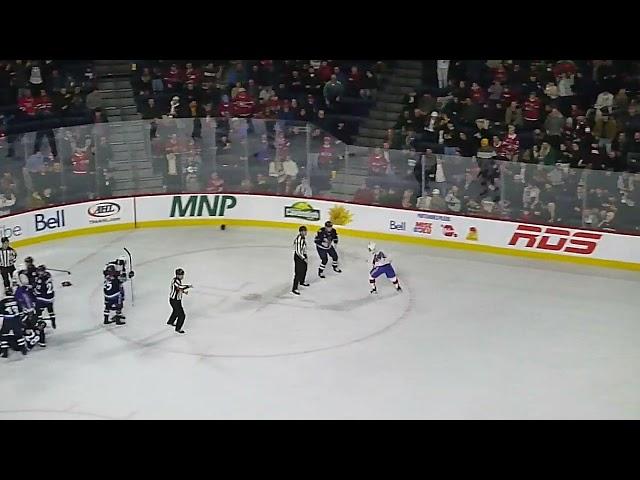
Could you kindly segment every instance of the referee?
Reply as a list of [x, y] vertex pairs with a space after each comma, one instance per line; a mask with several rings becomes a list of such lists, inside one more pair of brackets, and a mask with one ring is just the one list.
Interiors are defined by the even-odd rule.
[[306, 238], [307, 230], [306, 226], [299, 226], [299, 233], [293, 242], [294, 250], [294, 270], [295, 272], [293, 284], [292, 293], [296, 295], [300, 295], [298, 288], [299, 284], [306, 287], [310, 286], [305, 281], [308, 263]]
[[1, 244], [0, 251], [0, 273], [2, 277], [5, 289], [5, 293], [8, 295], [12, 294], [11, 287], [11, 283], [10, 279], [15, 271], [15, 264], [17, 257], [17, 253], [9, 244], [9, 239], [5, 236], [0, 239]]
[[178, 268], [175, 272], [175, 276], [171, 283], [171, 289], [169, 298], [169, 302], [172, 308], [172, 312], [167, 323], [168, 325], [175, 326], [175, 331], [182, 334], [185, 333], [182, 329], [186, 316], [182, 306], [182, 294], [188, 294], [188, 289], [193, 287], [182, 283], [184, 276], [184, 269]]

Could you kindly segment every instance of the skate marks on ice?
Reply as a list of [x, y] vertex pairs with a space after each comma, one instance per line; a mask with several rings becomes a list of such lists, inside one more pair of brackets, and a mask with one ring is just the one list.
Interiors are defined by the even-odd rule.
[[[291, 284], [287, 270], [291, 269], [288, 246], [255, 244], [201, 249], [142, 261], [137, 268], [143, 275], [145, 265], [154, 270], [169, 270], [176, 258], [193, 272], [194, 291], [187, 299], [186, 336], [177, 336], [165, 323], [164, 291], [148, 289], [146, 307], [141, 305], [131, 311], [125, 327], [105, 330], [119, 339], [142, 348], [139, 353], [146, 355], [155, 350], [199, 357], [261, 358], [300, 355], [340, 348], [370, 339], [388, 331], [409, 315], [414, 304], [410, 285], [404, 282], [404, 292], [398, 293], [389, 286], [381, 286], [379, 295], [369, 294], [367, 259], [344, 248], [341, 254], [350, 257], [352, 268], [338, 275], [328, 271], [327, 279], [319, 279], [314, 273], [318, 261], [310, 264], [310, 287], [300, 289], [303, 295], [294, 297], [290, 293]], [[237, 264], [247, 258], [246, 251], [255, 249], [249, 258], [258, 259], [238, 272]], [[286, 281], [276, 281], [283, 276], [281, 270], [274, 273], [274, 261], [286, 271]], [[222, 257], [215, 255], [200, 255], [211, 251], [230, 250]], [[276, 248], [287, 253], [274, 255], [268, 252]], [[241, 251], [243, 255], [233, 255], [234, 250]], [[144, 311], [144, 318], [139, 318], [140, 310]]]

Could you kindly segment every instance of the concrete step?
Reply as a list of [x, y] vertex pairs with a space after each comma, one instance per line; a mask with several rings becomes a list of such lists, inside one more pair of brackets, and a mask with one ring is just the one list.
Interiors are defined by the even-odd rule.
[[112, 108], [131, 107], [135, 108], [137, 113], [137, 107], [134, 99], [132, 95], [128, 97], [114, 98], [110, 98], [104, 99], [104, 104], [106, 109]]
[[145, 151], [146, 146], [146, 142], [142, 139], [138, 138], [137, 140], [125, 141], [118, 142], [110, 139], [109, 143], [113, 152], [126, 152], [130, 151], [132, 152], [141, 151]]
[[402, 112], [403, 108], [403, 105], [401, 104], [386, 102], [382, 102], [378, 101], [376, 104], [375, 108], [382, 111], [390, 112], [394, 112], [398, 114], [398, 115]]
[[378, 129], [384, 129], [386, 133], [386, 131], [394, 126], [397, 120], [387, 120], [371, 119], [367, 119], [362, 122], [360, 127]]
[[389, 85], [385, 87], [385, 92], [387, 93], [391, 93], [395, 94], [404, 95], [416, 90], [417, 89], [411, 86], [405, 86], [393, 85]]
[[420, 78], [414, 78], [394, 75], [390, 80], [389, 85], [402, 86], [419, 87], [422, 82]]
[[150, 161], [150, 155], [143, 151], [131, 152], [125, 151], [113, 152], [112, 160], [114, 163], [121, 162], [131, 162], [146, 161]]
[[359, 135], [368, 137], [384, 139], [386, 136], [387, 131], [384, 129], [380, 129], [366, 128], [360, 127], [359, 130]]
[[354, 142], [356, 145], [368, 147], [382, 147], [383, 143], [384, 143], [382, 139], [367, 137], [358, 135], [354, 137]]
[[422, 70], [422, 61], [410, 60], [398, 60], [395, 65], [399, 68], [418, 69]]
[[137, 113], [137, 105], [128, 105], [126, 106], [109, 106], [103, 107], [107, 115], [115, 113], [122, 115], [128, 115]]
[[116, 181], [116, 188], [120, 191], [124, 191], [132, 193], [155, 193], [150, 190], [155, 189], [162, 188], [163, 182], [162, 177], [154, 177], [150, 178], [146, 178], [123, 180]]
[[395, 123], [399, 117], [399, 114], [396, 112], [391, 112], [374, 109], [372, 109], [369, 113], [371, 119], [386, 120], [393, 121], [395, 125]]
[[121, 130], [116, 130], [109, 133], [108, 137], [109, 143], [113, 144], [128, 143], [126, 142], [140, 143], [144, 145], [144, 140], [139, 131]]
[[[135, 174], [140, 178], [147, 178], [155, 176], [151, 165], [134, 165], [133, 168], [135, 168]], [[116, 179], [131, 179], [132, 175], [131, 164], [129, 164], [128, 168], [122, 167], [122, 169], [118, 171], [117, 167], [113, 167], [113, 174]]]
[[132, 88], [123, 88], [121, 89], [109, 89], [100, 91], [104, 100], [119, 99], [127, 98], [131, 100], [131, 105], [135, 104], [135, 97]]
[[377, 100], [382, 101], [394, 103], [400, 103], [402, 102], [404, 98], [404, 94], [391, 93], [387, 93], [386, 91], [384, 92], [378, 93], [377, 98]]
[[118, 79], [120, 78], [109, 79], [103, 78], [105, 79], [99, 79], [98, 86], [100, 90], [105, 90], [124, 89], [126, 88], [131, 89], [131, 83], [128, 78]]
[[395, 68], [394, 70], [394, 74], [400, 76], [408, 78], [414, 78], [421, 79], [422, 77], [422, 69], [420, 68], [413, 69], [403, 68]]
[[100, 64], [95, 66], [95, 73], [100, 77], [109, 77], [115, 75], [130, 75], [131, 71], [131, 65], [127, 62], [128, 63], [107, 64], [109, 65]]

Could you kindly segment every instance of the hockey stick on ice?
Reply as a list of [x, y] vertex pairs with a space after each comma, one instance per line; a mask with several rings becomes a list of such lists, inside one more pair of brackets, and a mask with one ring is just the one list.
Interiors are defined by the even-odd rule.
[[[133, 308], [134, 305], [134, 295], [133, 282], [133, 278], [130, 278], [131, 302]], [[128, 254], [129, 260], [130, 271], [133, 271], [133, 265], [131, 252], [125, 247], [124, 249], [127, 254]]]
[[55, 272], [67, 273], [65, 274], [71, 275], [71, 271], [61, 269], [51, 268], [47, 267], [47, 270]]

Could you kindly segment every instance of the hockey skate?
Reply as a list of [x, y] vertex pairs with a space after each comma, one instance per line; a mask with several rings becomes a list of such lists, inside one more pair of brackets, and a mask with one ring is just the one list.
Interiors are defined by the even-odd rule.
[[117, 325], [123, 325], [127, 323], [125, 322], [123, 322], [122, 319], [124, 317], [117, 315], [114, 318], [116, 326]]
[[305, 287], [309, 287], [311, 285], [308, 283], [300, 283], [300, 285]]
[[342, 273], [342, 270], [340, 269], [338, 268], [340, 267], [334, 266], [333, 267], [334, 272], [338, 273]]
[[0, 355], [1, 358], [8, 358], [8, 349], [4, 349]]
[[318, 271], [318, 275], [319, 277], [324, 279], [325, 278], [326, 278], [323, 272], [323, 270], [319, 269]]
[[296, 295], [300, 295], [300, 292], [297, 290], [292, 290], [291, 293]]

